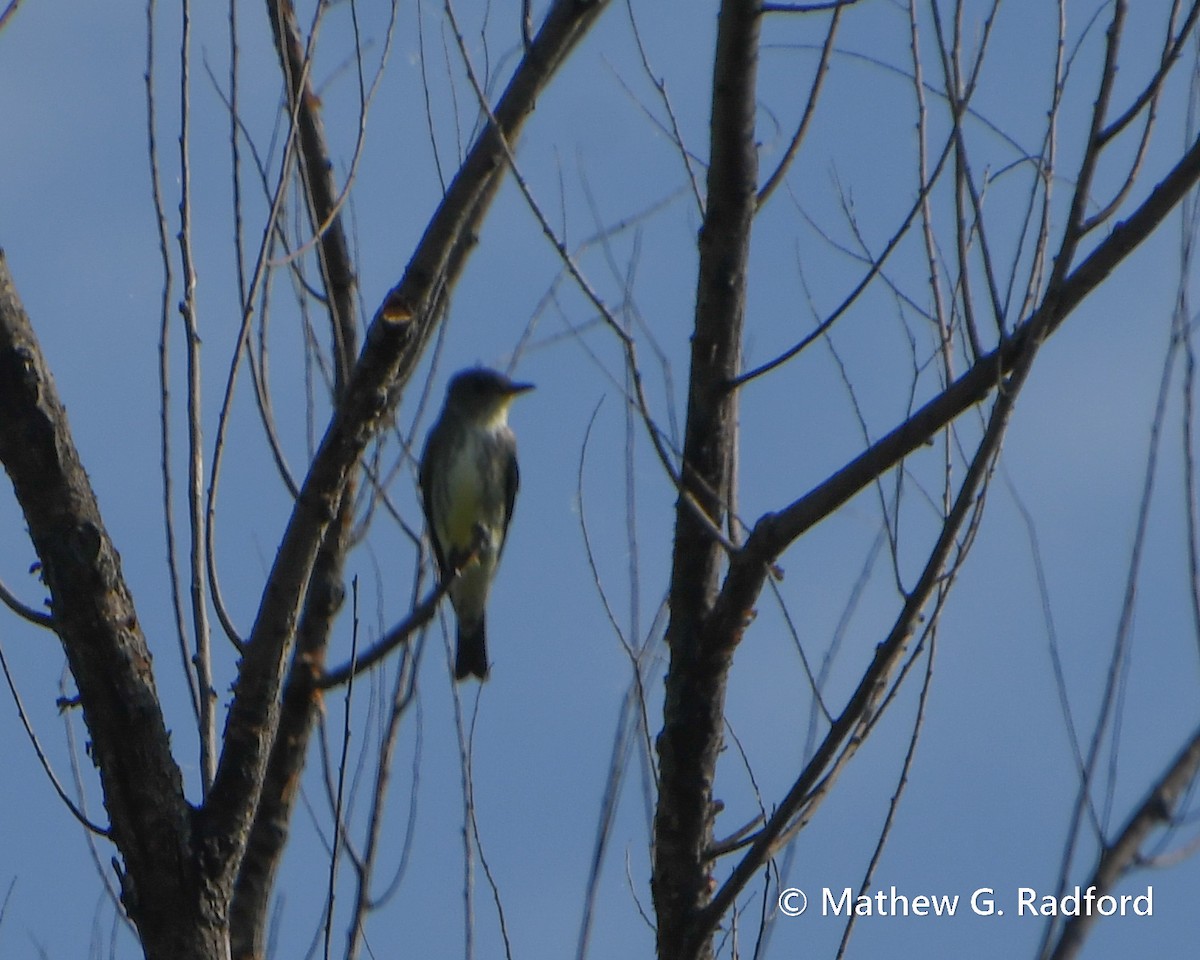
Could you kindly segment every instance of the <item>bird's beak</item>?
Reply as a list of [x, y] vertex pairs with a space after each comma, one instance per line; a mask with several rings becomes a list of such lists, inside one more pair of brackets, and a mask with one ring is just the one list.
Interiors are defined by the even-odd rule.
[[535, 385], [528, 383], [510, 383], [506, 391], [510, 397], [514, 397], [518, 395], [535, 389]]

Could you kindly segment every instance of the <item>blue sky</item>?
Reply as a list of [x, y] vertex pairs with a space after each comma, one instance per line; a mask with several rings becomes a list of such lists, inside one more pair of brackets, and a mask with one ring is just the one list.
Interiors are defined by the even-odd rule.
[[[1090, 731], [1120, 611], [1178, 271], [1177, 217], [1120, 269], [1049, 342], [1018, 405], [980, 533], [942, 621], [924, 732], [875, 886], [917, 895], [1053, 886], [1075, 784], [1029, 543], [1010, 483], [1035, 519], [1071, 709]], [[539, 388], [512, 409], [521, 452], [523, 489], [489, 615], [494, 675], [480, 695], [472, 756], [482, 851], [498, 883], [515, 956], [540, 960], [574, 951], [601, 793], [629, 668], [585, 561], [579, 522], [585, 517], [603, 585], [623, 627], [649, 631], [667, 585], [674, 492], [641, 435], [634, 446], [639, 591], [631, 597], [619, 351], [611, 335], [589, 326], [593, 310], [569, 285], [545, 308], [559, 265], [517, 190], [504, 187], [455, 296], [432, 392], [437, 403], [451, 371], [475, 362], [506, 366], [531, 320], [537, 325], [515, 369]], [[177, 753], [195, 797], [198, 756], [173, 638], [161, 519], [156, 368], [161, 279], [146, 164], [144, 9], [26, 3], [0, 37], [0, 242], [46, 352], [150, 642]], [[639, 64], [624, 5], [613, 6], [537, 106], [518, 156], [535, 195], [572, 245], [671, 196], [662, 211], [580, 258], [611, 305], [622, 304], [628, 274], [650, 399], [660, 424], [682, 421], [699, 218], [677, 149], [646, 115], [665, 116]], [[907, 18], [897, 5], [868, 0], [847, 13], [822, 107], [786, 185], [762, 212], [754, 240], [745, 361], [755, 365], [794, 343], [857, 282], [863, 267], [830, 247], [810, 224], [849, 244], [839, 188], [877, 253], [914, 199], [915, 117], [911, 84], [880, 63], [910, 69]], [[441, 193], [423, 111], [415, 24], [424, 18], [439, 150], [447, 170], [474, 124], [473, 98], [460, 72], [446, 85], [441, 6], [403, 4], [386, 77], [373, 105], [350, 212], [366, 313], [396, 280]], [[404, 722], [380, 879], [395, 869], [408, 819], [412, 770], [419, 769], [414, 849], [399, 890], [367, 927], [374, 955], [462, 956], [462, 803], [454, 708], [440, 629], [422, 653], [419, 700]], [[1119, 824], [1196, 723], [1198, 646], [1187, 616], [1176, 370], [1134, 629], [1112, 824]], [[12, 708], [0, 709], [2, 892], [16, 879], [0, 931], [4, 956], [80, 957], [114, 925], [77, 827], [42, 776]], [[740, 512], [747, 522], [798, 497], [863, 448], [864, 440], [831, 351], [820, 344], [743, 392]], [[224, 78], [228, 55], [223, 9], [194, 10], [193, 181], [207, 437], [210, 445], [237, 326], [226, 115], [202, 65]], [[790, 786], [806, 741], [811, 699], [775, 601], [765, 592], [732, 673], [727, 714], [768, 806]], [[858, 885], [888, 808], [917, 706], [912, 681], [797, 842], [788, 881], [809, 891]], [[263, 446], [243, 374], [221, 490], [217, 548], [223, 587], [236, 623], [247, 629], [289, 505]], [[810, 659], [824, 656], [879, 527], [878, 497], [866, 491], [782, 556], [781, 593]], [[928, 357], [931, 331], [883, 289], [873, 289], [832, 334], [873, 438], [902, 420], [909, 388], [908, 334]], [[1038, 146], [1050, 81], [1049, 4], [1026, 0], [1002, 7], [975, 107], [1030, 151]], [[637, 761], [628, 770], [601, 887], [591, 956], [650, 955], [647, 810]], [[636, 12], [654, 75], [664, 78], [687, 147], [704, 156], [715, 5], [671, 2]], [[851, 943], [860, 956], [1031, 956], [1042, 929], [1032, 918], [864, 920]], [[1083, 953], [1093, 959], [1180, 952], [1195, 942], [1200, 866], [1192, 859], [1130, 878], [1123, 891], [1155, 890], [1155, 917], [1102, 920]], [[762, 170], [772, 169], [798, 116], [826, 19], [768, 19], [760, 85]], [[278, 956], [304, 956], [324, 901], [328, 809], [315, 756], [305, 784], [318, 824], [301, 808], [283, 872]], [[55, 704], [64, 663], [56, 640], [2, 616], [0, 642], [55, 767], [66, 777], [69, 754]], [[348, 566], [359, 577], [362, 630], [368, 639], [408, 612], [414, 552], [384, 517]], [[357, 120], [347, 4], [336, 5], [323, 28], [316, 77], [338, 163], [350, 162]], [[270, 322], [275, 403], [293, 470], [307, 454], [296, 308], [280, 274]], [[824, 695], [840, 706], [899, 610], [886, 553], [849, 622]], [[245, 121], [265, 154], [274, 125], [279, 72], [260, 8], [241, 5]], [[177, 202], [177, 12], [166, 5], [159, 25], [159, 140], [169, 209]], [[41, 602], [31, 548], [8, 486], [0, 485], [0, 577], [30, 604]], [[517, 43], [516, 12], [457, 3], [472, 52], [503, 73]], [[1104, 31], [1085, 37], [1068, 92], [1060, 170], [1075, 162]], [[1115, 96], [1123, 104], [1152, 66], [1167, 3], [1139, 4]], [[842, 929], [836, 920], [809, 916], [774, 924], [771, 956], [831, 956]], [[719, 767], [720, 833], [730, 833], [758, 811], [751, 780], [732, 746]], [[1182, 148], [1184, 86], [1169, 88], [1136, 203]], [[988, 186], [989, 229], [1008, 258], [1025, 183], [1018, 167]], [[931, 534], [930, 513], [916, 490], [905, 506], [899, 579], [911, 587]], [[926, 308], [928, 267], [913, 241], [897, 253], [888, 276]], [[502, 956], [491, 892], [476, 862], [477, 956]], [[978, 123], [969, 127], [977, 169], [1003, 170], [1016, 151]], [[363, 5], [368, 74], [381, 56], [387, 10]], [[354, 747], [369, 745], [375, 728], [365, 681], [354, 690]], [[401, 470], [389, 491], [410, 525], [420, 527], [412, 469]], [[940, 446], [910, 457], [911, 480], [938, 491]], [[1067, 3], [1072, 42], [1099, 4]], [[649, 687], [651, 732], [659, 725], [661, 665]], [[250, 176], [247, 223], [257, 225], [266, 210]], [[334, 743], [344, 710], [340, 693], [325, 702]], [[217, 689], [228, 690], [235, 657], [223, 647]], [[89, 764], [81, 758], [91, 811], [103, 818]], [[349, 618], [344, 619], [331, 660], [349, 655]], [[175, 392], [182, 396], [182, 342], [174, 332]], [[985, 5], [971, 3], [965, 18], [972, 43]], [[397, 423], [410, 429], [416, 393], [403, 399]], [[946, 129], [945, 110], [929, 97], [934, 133]], [[751, 897], [741, 931], [753, 930], [760, 904]], [[964, 444], [979, 432], [973, 413], [963, 420]], [[942, 228], [953, 211], [943, 193], [936, 209]], [[1116, 164], [1101, 169], [1101, 192], [1118, 177]], [[459, 688], [469, 719], [477, 688]], [[114, 955], [138, 955], [123, 933]], [[583, 438], [598, 407], [582, 473]]]

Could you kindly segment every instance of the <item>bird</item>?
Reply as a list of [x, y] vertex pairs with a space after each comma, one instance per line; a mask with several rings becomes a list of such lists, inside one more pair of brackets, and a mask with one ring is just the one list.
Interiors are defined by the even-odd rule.
[[508, 423], [508, 410], [514, 398], [534, 388], [532, 384], [516, 382], [504, 374], [485, 367], [471, 367], [456, 373], [448, 384], [444, 406], [425, 443], [419, 469], [422, 503], [441, 583], [446, 584], [457, 621], [455, 679], [461, 681], [473, 676], [486, 681], [489, 669], [486, 644], [485, 612], [490, 589], [504, 546], [519, 485], [515, 437]]

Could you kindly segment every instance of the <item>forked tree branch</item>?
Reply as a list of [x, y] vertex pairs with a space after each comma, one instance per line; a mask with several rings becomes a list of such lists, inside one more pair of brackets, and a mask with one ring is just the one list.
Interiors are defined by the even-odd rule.
[[710, 152], [704, 222], [700, 231], [697, 291], [680, 495], [677, 505], [667, 634], [670, 656], [662, 730], [658, 738], [659, 791], [654, 823], [652, 891], [657, 918], [658, 960], [712, 956], [711, 938], [694, 939], [695, 921], [709, 900], [715, 810], [712, 793], [717, 758], [723, 744], [725, 691], [731, 652], [705, 645], [703, 629], [714, 603], [725, 550], [710, 531], [722, 527], [735, 465], [738, 392], [726, 388], [740, 368], [751, 229], [757, 207], [756, 81], [761, 18], [757, 0], [724, 0], [719, 13], [712, 91]]
[[[322, 702], [313, 680], [323, 669], [330, 636], [344, 597], [343, 573], [353, 511], [353, 494], [349, 488], [342, 496], [338, 520], [326, 530], [306, 589], [296, 645], [282, 697], [278, 730], [270, 749], [262, 792], [239, 869], [230, 910], [231, 948], [238, 959], [264, 956], [274, 882], [289, 835], [289, 827], [314, 723]], [[289, 112], [297, 126], [301, 178], [313, 228], [318, 231], [317, 250], [330, 324], [334, 361], [333, 392], [336, 405], [353, 367], [358, 335], [354, 270], [340, 212], [332, 159], [320, 112], [320, 101], [312, 88], [308, 59], [311, 51], [303, 39], [291, 0], [268, 0], [268, 14], [287, 88]], [[357, 484], [357, 468], [348, 479], [348, 488]]]
[[714, 929], [745, 885], [794, 833], [801, 813], [808, 818], [815, 803], [824, 797], [839, 773], [864, 741], [892, 677], [907, 652], [908, 645], [926, 607], [937, 590], [961, 534], [976, 507], [1001, 446], [1017, 396], [1030, 371], [1045, 331], [1034, 329], [1028, 339], [1029, 345], [992, 407], [986, 429], [923, 570], [886, 639], [877, 648], [874, 657], [840, 715], [832, 723], [825, 738], [742, 859], [696, 923], [695, 937]]
[[494, 124], [486, 125], [436, 211], [402, 278], [379, 309], [299, 495], [278, 549], [240, 668], [215, 777], [204, 806], [194, 812], [184, 799], [181, 773], [172, 756], [146, 648], [130, 598], [47, 369], [2, 261], [0, 272], [0, 457], [13, 479], [54, 603], [55, 626], [67, 651], [94, 746], [115, 842], [123, 855], [126, 904], [139, 927], [147, 956], [183, 958], [220, 955], [233, 879], [244, 852], [279, 720], [282, 680], [318, 551], [340, 509], [360, 456], [389, 416], [440, 316], [447, 292], [457, 280], [505, 171], [503, 144], [515, 142], [539, 95], [609, 1], [556, 0], [496, 107]]
[[[1198, 139], [1145, 201], [1060, 282], [1056, 290], [1009, 338], [894, 430], [809, 493], [778, 512], [765, 515], [758, 521], [742, 549], [730, 558], [730, 568], [704, 630], [704, 658], [709, 661], [729, 660], [753, 615], [754, 606], [772, 564], [791, 543], [969, 409], [996, 390], [1007, 391], [1017, 388], [1037, 348], [1109, 274], [1163, 222], [1190, 189], [1200, 182], [1200, 143]], [[793, 815], [821, 775], [819, 769], [806, 769], [776, 817], [772, 819], [709, 906], [697, 920], [692, 947], [684, 956], [703, 956], [701, 938], [709, 936], [740, 891], [771, 856], [774, 839], [787, 829], [789, 818], [781, 813], [788, 805]], [[871, 704], [865, 687], [890, 673], [889, 651], [904, 640], [896, 631], [882, 646], [852, 702], [826, 737], [821, 754], [830, 761], [856, 726], [851, 720]]]
[[496, 124], [486, 124], [434, 214], [400, 282], [388, 294], [368, 330], [364, 346], [304, 482], [275, 559], [243, 659], [228, 717], [224, 746], [210, 798], [200, 816], [207, 834], [227, 838], [235, 855], [244, 848], [278, 723], [280, 690], [304, 592], [323, 536], [337, 513], [352, 470], [371, 439], [385, 423], [435, 327], [448, 291], [457, 279], [506, 168], [502, 144], [515, 141], [539, 94], [609, 1], [556, 0], [496, 106]]
[[192, 855], [189, 810], [155, 687], [149, 651], [121, 570], [119, 557], [103, 525], [96, 499], [72, 439], [66, 413], [4, 258], [0, 252], [0, 456], [22, 509], [51, 599], [54, 628], [61, 641], [77, 687], [101, 780], [113, 839], [124, 858], [129, 878], [160, 876], [163, 882], [124, 890], [125, 905], [138, 926], [149, 954], [193, 956], [181, 939], [198, 933], [192, 924], [172, 934], [179, 895], [189, 883], [194, 891], [206, 884]]
[[[1200, 768], [1200, 728], [1191, 736], [1180, 752], [1153, 786], [1112, 843], [1105, 846], [1088, 884], [1102, 894], [1113, 890], [1123, 877], [1138, 866], [1142, 847], [1153, 831], [1171, 822]], [[1070, 960], [1077, 955], [1096, 917], [1092, 912], [1069, 917], [1063, 928], [1061, 936], [1046, 960]]]
[[338, 205], [339, 193], [333, 174], [334, 167], [320, 111], [320, 99], [312, 88], [310, 71], [305, 68], [307, 53], [292, 0], [268, 0], [267, 9], [288, 92], [289, 105], [296, 117], [301, 170], [313, 228], [318, 231], [319, 262], [333, 328], [335, 345], [335, 393], [349, 375], [357, 343], [357, 325], [354, 298], [356, 278]]

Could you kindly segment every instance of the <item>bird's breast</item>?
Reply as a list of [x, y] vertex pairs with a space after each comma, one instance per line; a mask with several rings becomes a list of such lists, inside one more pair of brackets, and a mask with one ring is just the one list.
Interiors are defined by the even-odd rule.
[[503, 535], [505, 502], [502, 484], [493, 455], [501, 437], [494, 431], [476, 431], [467, 435], [450, 461], [448, 470], [444, 540], [454, 549], [467, 550], [473, 545], [476, 526], [482, 526], [490, 536], [493, 548], [498, 550], [499, 542]]

